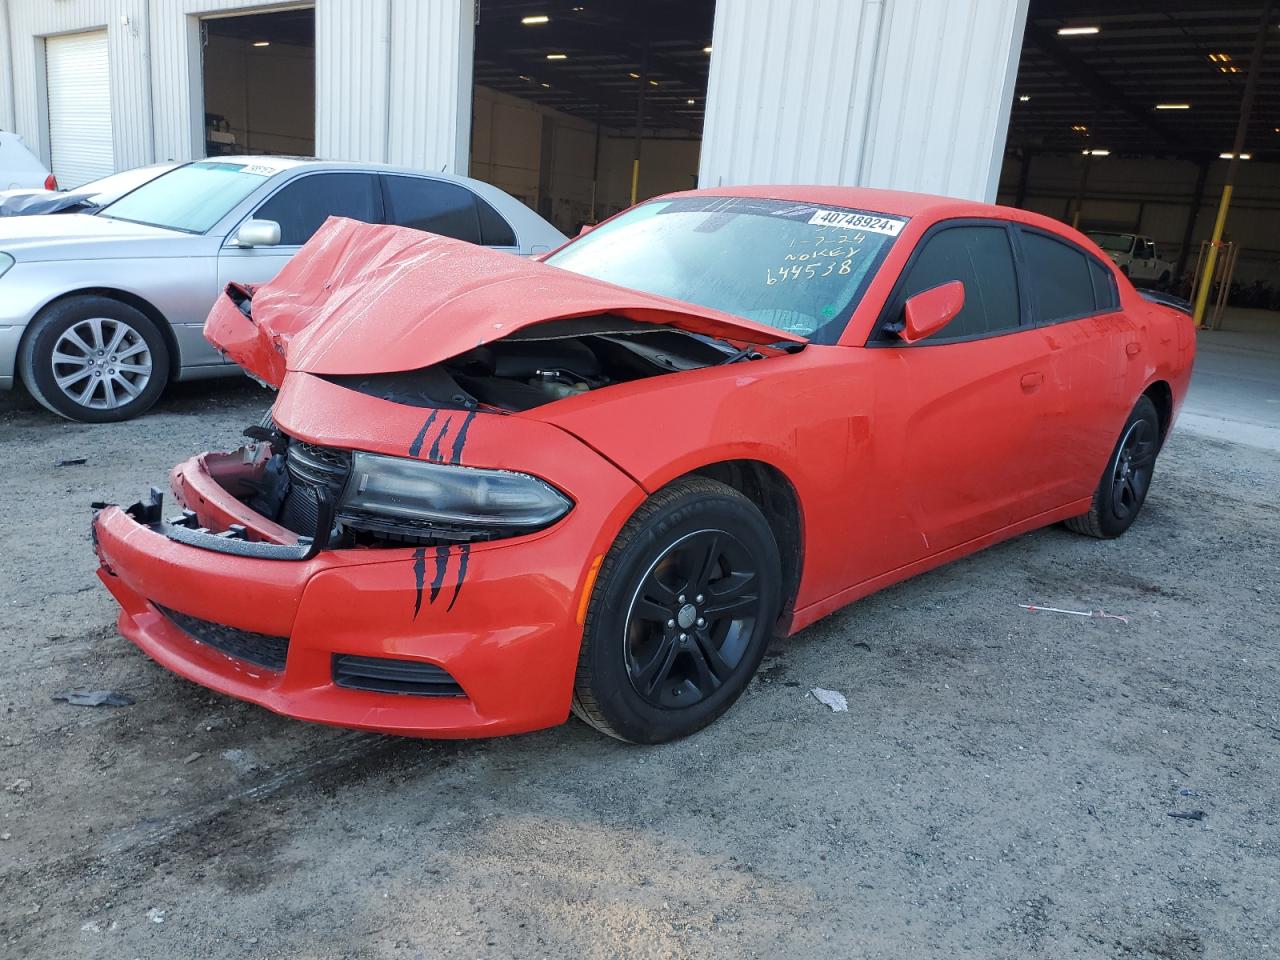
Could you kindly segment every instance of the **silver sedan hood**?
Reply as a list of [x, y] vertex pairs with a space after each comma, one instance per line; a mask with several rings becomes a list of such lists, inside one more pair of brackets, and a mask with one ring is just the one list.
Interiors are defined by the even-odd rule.
[[0, 251], [12, 255], [18, 262], [137, 257], [173, 257], [190, 255], [192, 242], [207, 243], [209, 238], [156, 227], [85, 214], [67, 214], [58, 216], [0, 217]]

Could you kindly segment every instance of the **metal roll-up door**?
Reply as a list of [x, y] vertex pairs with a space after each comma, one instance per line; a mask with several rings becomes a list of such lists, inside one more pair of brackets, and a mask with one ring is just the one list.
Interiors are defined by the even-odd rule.
[[70, 188], [115, 172], [108, 59], [107, 31], [103, 30], [45, 39], [51, 167], [62, 189]]

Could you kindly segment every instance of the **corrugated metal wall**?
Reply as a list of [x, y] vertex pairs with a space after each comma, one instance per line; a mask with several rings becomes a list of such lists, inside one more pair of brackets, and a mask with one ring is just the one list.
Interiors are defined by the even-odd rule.
[[0, 130], [12, 131], [14, 127], [14, 104], [12, 82], [11, 48], [9, 26], [9, 0], [0, 0]]
[[850, 184], [924, 191], [988, 200], [995, 197], [1028, 0], [718, 0], [699, 181], [703, 186], [755, 182]]
[[199, 17], [223, 13], [260, 11], [310, 5], [316, 8], [316, 147], [318, 155], [338, 159], [381, 161], [435, 170], [466, 171], [470, 115], [473, 0], [316, 0], [311, 4], [264, 3], [257, 0], [0, 0], [10, 11], [9, 36], [0, 39], [0, 126], [6, 119], [5, 81], [13, 82], [14, 128], [48, 160], [48, 130], [42, 37], [94, 29], [107, 29], [116, 166], [121, 169], [163, 159], [189, 159], [204, 148]]

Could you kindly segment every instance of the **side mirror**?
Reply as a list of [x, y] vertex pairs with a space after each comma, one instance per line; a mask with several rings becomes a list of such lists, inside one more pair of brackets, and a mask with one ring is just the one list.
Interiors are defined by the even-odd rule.
[[246, 221], [240, 226], [234, 238], [234, 242], [241, 247], [278, 246], [281, 240], [281, 229], [279, 223], [275, 221], [262, 219], [251, 219]]
[[965, 304], [965, 290], [963, 282], [955, 280], [917, 294], [906, 301], [904, 309], [904, 327], [898, 336], [908, 344], [913, 344], [939, 331], [960, 313]]

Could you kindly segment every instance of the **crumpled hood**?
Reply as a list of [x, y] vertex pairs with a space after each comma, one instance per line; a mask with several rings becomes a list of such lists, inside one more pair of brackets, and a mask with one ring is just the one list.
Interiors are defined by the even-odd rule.
[[429, 366], [529, 326], [551, 320], [609, 314], [756, 345], [806, 340], [726, 313], [617, 286], [534, 261], [412, 229], [331, 218], [273, 280], [254, 291], [250, 318], [227, 296], [220, 297], [204, 328], [207, 339], [260, 378], [278, 386], [286, 370], [325, 375], [392, 373]]

